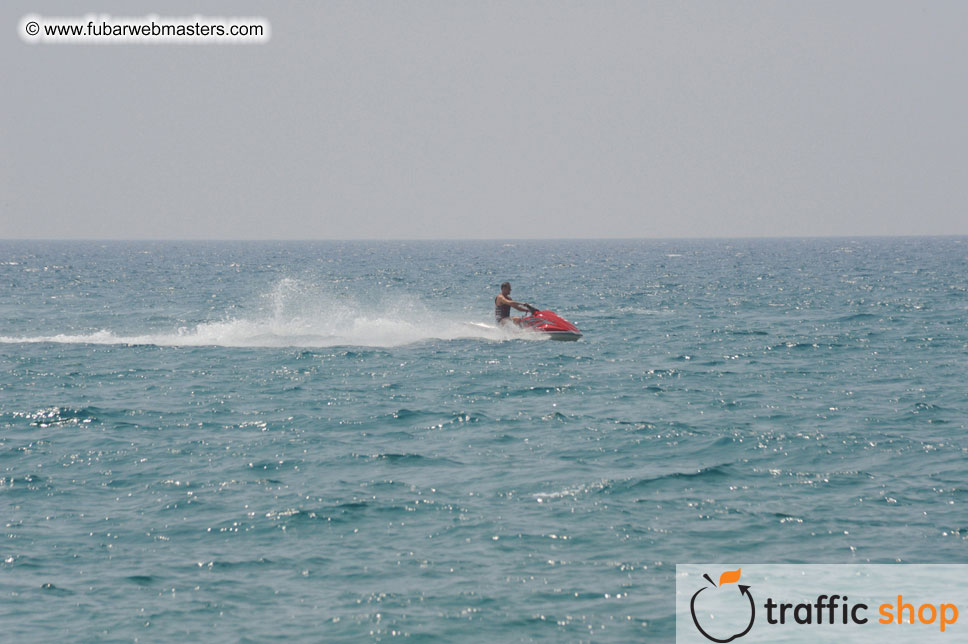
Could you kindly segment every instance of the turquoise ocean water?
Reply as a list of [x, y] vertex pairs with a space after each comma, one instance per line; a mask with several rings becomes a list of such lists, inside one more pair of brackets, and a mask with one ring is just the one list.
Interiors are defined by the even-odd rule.
[[[0, 242], [0, 637], [5, 641], [261, 642], [266, 641], [621, 642], [674, 640], [674, 575], [676, 562], [968, 562], [968, 238], [866, 239], [785, 240], [236, 243]], [[514, 283], [513, 297], [563, 314], [586, 333], [576, 344], [509, 336], [474, 324], [491, 322], [494, 296], [503, 280]]]

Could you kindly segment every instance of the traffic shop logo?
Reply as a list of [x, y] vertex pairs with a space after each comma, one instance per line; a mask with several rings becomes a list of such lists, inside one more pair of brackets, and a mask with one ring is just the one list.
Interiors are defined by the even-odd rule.
[[[741, 577], [741, 568], [733, 571], [725, 571], [720, 576], [718, 585], [706, 574], [702, 575], [709, 583], [701, 587], [693, 594], [690, 603], [690, 611], [695, 628], [709, 641], [724, 644], [745, 636], [752, 628], [755, 621], [755, 603], [749, 585], [738, 584]], [[725, 620], [716, 621], [716, 613], [726, 610], [729, 614]], [[701, 619], [697, 614], [697, 604], [700, 608]], [[704, 609], [704, 604], [710, 607]]]

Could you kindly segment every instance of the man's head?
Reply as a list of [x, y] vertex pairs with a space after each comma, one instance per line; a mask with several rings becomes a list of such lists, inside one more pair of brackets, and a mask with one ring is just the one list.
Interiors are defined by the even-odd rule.
[[509, 295], [511, 291], [511, 285], [509, 282], [505, 282], [501, 284], [501, 291], [502, 293], [505, 297]]

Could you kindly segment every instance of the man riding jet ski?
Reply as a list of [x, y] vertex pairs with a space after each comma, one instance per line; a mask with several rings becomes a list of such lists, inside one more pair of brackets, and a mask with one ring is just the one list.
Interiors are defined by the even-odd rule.
[[511, 307], [527, 313], [531, 307], [529, 304], [515, 301], [510, 298], [512, 288], [510, 282], [504, 282], [501, 286], [501, 293], [495, 297], [495, 315], [496, 321], [500, 326], [511, 322], [519, 325], [523, 317], [512, 318], [510, 313]]
[[[582, 335], [578, 328], [573, 324], [550, 311], [540, 311], [529, 304], [515, 301], [510, 298], [511, 286], [509, 282], [504, 282], [501, 286], [501, 292], [495, 299], [495, 317], [499, 326], [516, 325], [520, 328], [546, 334], [552, 339], [561, 340], [578, 340]], [[527, 312], [531, 315], [521, 317], [511, 317], [511, 308]]]

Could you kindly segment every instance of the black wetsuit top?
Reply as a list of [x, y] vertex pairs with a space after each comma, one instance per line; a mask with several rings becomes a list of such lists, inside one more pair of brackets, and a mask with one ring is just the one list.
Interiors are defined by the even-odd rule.
[[504, 318], [510, 317], [511, 311], [511, 305], [499, 305], [496, 296], [495, 301], [495, 309], [494, 311], [496, 320], [499, 324]]

